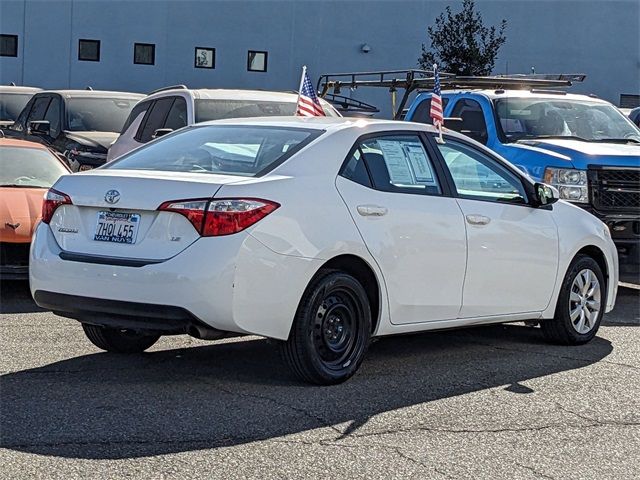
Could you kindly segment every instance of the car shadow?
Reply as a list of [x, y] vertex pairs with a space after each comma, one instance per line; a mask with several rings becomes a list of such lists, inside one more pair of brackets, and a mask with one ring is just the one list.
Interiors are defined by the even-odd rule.
[[384, 412], [495, 387], [505, 387], [509, 392], [526, 395], [534, 390], [522, 383], [532, 379], [587, 366], [604, 358], [613, 350], [610, 342], [598, 337], [583, 347], [562, 347], [544, 344], [539, 329], [510, 325], [385, 338], [373, 343], [359, 373], [345, 384], [329, 387], [310, 386], [294, 380], [269, 340], [239, 339], [183, 349], [163, 350], [131, 356], [102, 353], [86, 355], [27, 370], [8, 373], [1, 377], [0, 447], [42, 455], [87, 459], [124, 459], [222, 447], [275, 438], [325, 427], [333, 427], [335, 436], [350, 436], [374, 416]]
[[0, 314], [29, 313], [46, 311], [36, 305], [30, 293], [28, 281], [6, 280], [0, 281]]

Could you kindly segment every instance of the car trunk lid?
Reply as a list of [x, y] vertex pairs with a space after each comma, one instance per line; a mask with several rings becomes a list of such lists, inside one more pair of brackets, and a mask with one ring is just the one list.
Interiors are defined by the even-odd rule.
[[188, 219], [177, 213], [157, 210], [159, 206], [168, 201], [213, 197], [222, 185], [243, 181], [245, 177], [225, 175], [99, 169], [85, 173], [63, 176], [53, 188], [69, 196], [72, 203], [58, 207], [49, 223], [56, 240], [63, 251], [77, 254], [145, 260], [163, 260], [175, 256], [199, 238], [198, 233]]

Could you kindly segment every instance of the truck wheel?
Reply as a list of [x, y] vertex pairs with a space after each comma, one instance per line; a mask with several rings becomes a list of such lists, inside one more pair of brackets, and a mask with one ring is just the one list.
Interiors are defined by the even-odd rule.
[[552, 342], [567, 345], [578, 345], [586, 343], [595, 337], [602, 319], [606, 302], [606, 286], [601, 268], [593, 258], [585, 255], [578, 255], [570, 265], [563, 281], [560, 291], [554, 318], [550, 320], [544, 320], [541, 325], [544, 336]]
[[360, 282], [350, 275], [334, 270], [322, 270], [312, 281], [305, 292], [298, 308], [288, 340], [280, 344], [284, 360], [300, 379], [315, 384], [328, 385], [340, 383], [351, 377], [358, 369], [363, 359], [369, 344], [371, 325], [371, 311], [367, 295]]
[[82, 326], [86, 336], [96, 347], [109, 352], [120, 353], [140, 353], [152, 346], [159, 339], [160, 335], [155, 335], [143, 334], [132, 331], [105, 327], [82, 323]]

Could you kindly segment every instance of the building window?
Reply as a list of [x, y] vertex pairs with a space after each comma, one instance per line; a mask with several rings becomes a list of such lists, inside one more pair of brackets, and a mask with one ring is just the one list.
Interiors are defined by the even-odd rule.
[[13, 57], [17, 57], [18, 45], [18, 36], [14, 35], [0, 34], [0, 56]]
[[100, 61], [100, 40], [95, 40], [79, 39], [78, 56], [78, 60], [83, 61], [93, 61], [97, 62]]
[[196, 47], [195, 52], [194, 67], [198, 68], [215, 69], [215, 48]]
[[134, 46], [134, 64], [153, 65], [155, 64], [155, 44], [135, 43]]
[[248, 60], [247, 67], [248, 71], [261, 72], [267, 72], [267, 60], [268, 52], [264, 51], [248, 51]]

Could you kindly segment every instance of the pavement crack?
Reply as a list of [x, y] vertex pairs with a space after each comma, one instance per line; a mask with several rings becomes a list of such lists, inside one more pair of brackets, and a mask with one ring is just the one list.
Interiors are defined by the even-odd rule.
[[530, 471], [536, 475], [537, 476], [541, 478], [552, 480], [556, 480], [555, 477], [551, 476], [547, 474], [543, 473], [531, 466], [520, 463], [516, 461], [515, 464]]
[[640, 424], [632, 422], [628, 423], [618, 422], [598, 422], [594, 420], [589, 424], [551, 424], [538, 426], [522, 427], [489, 428], [471, 429], [467, 428], [459, 429], [431, 427], [432, 426], [416, 426], [405, 428], [389, 429], [372, 432], [352, 434], [349, 438], [359, 438], [372, 437], [422, 431], [436, 433], [464, 434], [505, 433], [534, 432], [559, 428], [573, 428], [577, 429], [594, 428], [606, 426], [636, 426]]
[[220, 391], [233, 396], [244, 398], [266, 401], [278, 406], [294, 411], [308, 418], [309, 419], [319, 423], [324, 427], [329, 428], [341, 436], [342, 436], [344, 432], [324, 418], [309, 411], [303, 408], [294, 406], [285, 402], [273, 398], [265, 395], [246, 393], [227, 389], [215, 383], [204, 380], [200, 378], [198, 381], [212, 386]]
[[580, 413], [574, 411], [564, 406], [558, 402], [553, 403], [561, 410], [572, 415], [594, 424], [606, 426], [640, 426], [640, 422], [623, 422], [612, 420], [601, 420], [596, 418], [590, 417]]
[[535, 350], [521, 349], [503, 346], [480, 342], [469, 339], [464, 340], [468, 342], [476, 345], [488, 347], [493, 349], [528, 354], [532, 354], [540, 356], [551, 357], [560, 359], [569, 360], [590, 364], [597, 363], [604, 363], [636, 370], [640, 370], [640, 367], [634, 365], [603, 359], [594, 359], [574, 357], [565, 355], [557, 355], [552, 353], [539, 351]]

